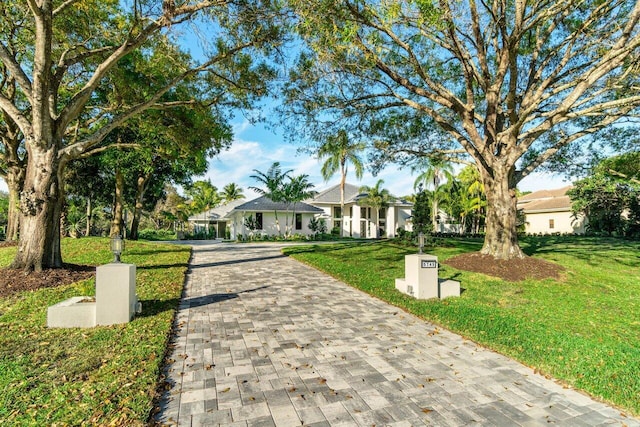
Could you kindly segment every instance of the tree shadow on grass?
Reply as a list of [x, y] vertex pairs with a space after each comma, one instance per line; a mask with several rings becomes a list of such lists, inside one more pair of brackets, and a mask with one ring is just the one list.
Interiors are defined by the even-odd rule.
[[146, 265], [136, 266], [136, 270], [153, 270], [158, 269], [179, 268], [185, 268], [189, 267], [189, 263], [177, 263], [173, 264], [169, 264], [151, 265]]
[[174, 299], [160, 300], [157, 299], [143, 300], [138, 301], [142, 304], [142, 311], [140, 314], [136, 314], [136, 317], [152, 317], [164, 312], [169, 311], [175, 310], [179, 307], [180, 299], [178, 298], [172, 298]]
[[[530, 256], [537, 255], [543, 256], [547, 254], [560, 254], [576, 258], [592, 266], [614, 263], [630, 267], [637, 267], [640, 256], [632, 256], [639, 243], [616, 238], [602, 237], [560, 236], [533, 236], [520, 239], [522, 249], [525, 254]], [[621, 252], [615, 255], [615, 251]]]
[[343, 242], [323, 244], [312, 244], [301, 246], [292, 246], [284, 248], [283, 252], [286, 256], [298, 254], [311, 253], [328, 253], [351, 248], [360, 247], [366, 245], [371, 245], [377, 243], [376, 241], [370, 242], [372, 241], [355, 241], [353, 242], [343, 243]]

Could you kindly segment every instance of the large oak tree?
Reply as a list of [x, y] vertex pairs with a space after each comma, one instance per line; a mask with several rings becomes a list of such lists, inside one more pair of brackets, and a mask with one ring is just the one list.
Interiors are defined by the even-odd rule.
[[387, 130], [394, 133], [387, 142], [391, 144], [399, 140], [397, 131], [404, 127], [411, 136], [419, 134], [411, 126], [433, 123], [449, 138], [428, 138], [421, 141], [420, 155], [449, 159], [460, 152], [478, 168], [487, 196], [486, 237], [482, 252], [501, 259], [523, 257], [516, 235], [516, 183], [561, 152], [636, 112], [640, 101], [640, 93], [633, 77], [637, 75], [640, 40], [639, 30], [640, 2], [625, 0], [602, 1], [446, 0], [379, 1], [289, 0], [299, 19], [296, 28], [310, 48], [303, 53], [288, 89], [289, 113], [307, 129], [320, 130], [348, 120], [364, 132], [372, 131], [383, 139]]
[[[66, 164], [104, 142], [107, 135], [131, 118], [148, 109], [193, 103], [190, 93], [172, 93], [177, 83], [189, 78], [201, 77], [207, 86], [206, 96], [214, 103], [236, 98], [248, 108], [254, 98], [265, 93], [266, 83], [273, 76], [268, 67], [257, 62], [281, 37], [268, 4], [258, 1], [194, 0], [139, 1], [97, 0], [22, 0], [2, 3], [0, 19], [0, 110], [3, 115], [0, 121], [5, 129], [18, 129], [16, 141], [24, 147], [26, 164], [20, 197], [20, 243], [12, 267], [30, 270], [62, 266], [59, 225], [63, 196], [63, 173]], [[172, 74], [161, 85], [151, 80], [138, 97], [116, 98], [103, 95], [109, 92], [110, 79], [126, 56], [137, 51], [143, 55], [167, 46], [165, 59], [173, 64]], [[203, 43], [205, 55], [201, 62], [186, 60], [182, 53], [172, 56], [171, 39], [176, 31], [189, 30], [184, 26], [194, 20], [207, 30]], [[168, 92], [178, 96], [179, 100], [164, 98]]]

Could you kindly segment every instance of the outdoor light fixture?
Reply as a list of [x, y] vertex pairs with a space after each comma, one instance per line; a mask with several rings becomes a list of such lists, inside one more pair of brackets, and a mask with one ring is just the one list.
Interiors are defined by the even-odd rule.
[[419, 252], [420, 255], [421, 253], [422, 255], [425, 242], [425, 237], [423, 233], [424, 232], [420, 232], [418, 236]]
[[119, 234], [115, 236], [110, 239], [110, 248], [114, 255], [114, 259], [113, 262], [116, 263], [120, 263], [120, 257], [124, 250], [124, 241]]

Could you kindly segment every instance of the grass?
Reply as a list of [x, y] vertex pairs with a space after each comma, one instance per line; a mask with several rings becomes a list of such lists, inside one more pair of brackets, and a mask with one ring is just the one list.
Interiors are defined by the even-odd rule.
[[[189, 247], [138, 242], [128, 242], [121, 261], [137, 265], [137, 294], [143, 306], [143, 312], [128, 324], [93, 328], [50, 329], [46, 327], [46, 307], [73, 296], [95, 294], [95, 278], [62, 287], [20, 293], [0, 300], [0, 425], [145, 425], [150, 414], [175, 310], [178, 304], [190, 253]], [[64, 239], [62, 243], [63, 260], [69, 263], [91, 265], [105, 264], [112, 260], [108, 239], [100, 238]], [[0, 266], [7, 266], [11, 261], [16, 248], [0, 248]]]
[[[562, 280], [529, 280], [513, 283], [485, 275], [457, 270], [442, 264], [439, 273], [440, 277], [459, 280], [464, 291], [460, 297], [443, 300], [417, 300], [396, 291], [394, 279], [404, 277], [404, 256], [415, 251], [389, 242], [344, 245], [292, 247], [284, 249], [286, 254], [318, 268], [368, 293], [513, 358], [543, 373], [636, 415], [640, 413], [640, 243], [608, 239], [558, 237], [524, 238], [521, 245], [528, 254], [558, 263], [567, 269]], [[481, 249], [482, 242], [477, 240], [450, 240], [448, 245], [428, 250], [442, 261], [457, 254]]]

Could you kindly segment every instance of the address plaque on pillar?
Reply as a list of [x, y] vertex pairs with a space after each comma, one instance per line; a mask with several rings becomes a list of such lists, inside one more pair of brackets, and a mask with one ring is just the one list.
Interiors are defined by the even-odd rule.
[[438, 268], [438, 265], [437, 261], [427, 260], [421, 260], [421, 268]]

